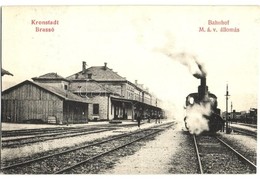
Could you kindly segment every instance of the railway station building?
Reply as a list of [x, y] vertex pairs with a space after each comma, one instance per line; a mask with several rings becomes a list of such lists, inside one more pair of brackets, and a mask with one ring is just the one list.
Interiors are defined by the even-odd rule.
[[66, 78], [66, 79], [70, 81], [70, 88], [73, 93], [78, 95], [89, 100], [91, 103], [89, 106], [89, 120], [108, 120], [125, 119], [129, 119], [133, 120], [138, 117], [143, 118], [155, 118], [159, 116], [163, 116], [163, 111], [160, 107], [161, 101], [153, 95], [149, 93], [148, 89], [144, 89], [142, 85], [138, 84], [136, 80], [134, 84], [128, 80], [112, 70], [113, 69], [108, 68], [107, 63], [104, 63], [104, 66], [93, 66], [86, 69], [86, 62], [83, 62], [81, 71], [78, 72]]
[[37, 77], [32, 78], [32, 81], [27, 80], [2, 92], [2, 121], [14, 122], [37, 121], [42, 121], [48, 123], [66, 124], [67, 123], [84, 123], [90, 120], [96, 121], [101, 120], [134, 120], [138, 118], [145, 119], [160, 118], [165, 115], [161, 105], [161, 101], [151, 94], [148, 89], [137, 83], [132, 83], [109, 68], [105, 62], [103, 66], [93, 66], [86, 69], [86, 62], [83, 62], [81, 71], [64, 78], [56, 73], [50, 73]]

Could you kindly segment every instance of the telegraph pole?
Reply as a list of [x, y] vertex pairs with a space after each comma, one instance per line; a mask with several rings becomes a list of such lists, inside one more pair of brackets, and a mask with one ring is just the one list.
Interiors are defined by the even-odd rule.
[[233, 111], [233, 107], [232, 102], [231, 100], [231, 114], [230, 115], [231, 123], [232, 125], [232, 121], [234, 116], [232, 109]]
[[228, 85], [227, 83], [226, 90], [226, 96], [225, 94], [226, 98], [226, 132], [228, 135], [228, 97], [230, 96], [228, 90]]

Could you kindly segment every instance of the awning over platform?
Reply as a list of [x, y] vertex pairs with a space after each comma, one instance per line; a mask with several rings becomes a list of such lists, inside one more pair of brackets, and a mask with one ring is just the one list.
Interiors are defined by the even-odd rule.
[[158, 109], [161, 110], [161, 108], [156, 106], [151, 105], [149, 104], [134, 100], [127, 99], [114, 97], [111, 97], [111, 101], [115, 101], [120, 102], [128, 103], [136, 105], [137, 104], [151, 108], [157, 109], [158, 111]]
[[133, 104], [134, 100], [123, 99], [121, 98], [111, 97], [111, 100], [114, 101], [120, 102], [129, 103]]

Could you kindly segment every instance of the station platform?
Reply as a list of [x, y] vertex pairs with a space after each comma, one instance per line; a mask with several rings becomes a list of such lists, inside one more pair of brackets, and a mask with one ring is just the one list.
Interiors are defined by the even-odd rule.
[[[96, 126], [100, 125], [104, 126], [108, 125], [107, 126], [115, 125], [117, 126], [126, 125], [133, 125], [134, 128], [135, 124], [136, 124], [137, 127], [137, 121], [129, 120], [122, 120], [121, 119], [122, 123], [110, 123], [110, 121], [91, 121], [87, 123], [83, 124], [70, 124], [66, 125], [46, 124], [42, 124], [18, 123], [10, 123], [2, 122], [1, 125], [1, 129], [2, 131], [17, 130], [32, 129], [51, 128], [66, 128], [79, 127]], [[149, 123], [146, 119], [141, 121], [141, 126], [146, 125], [144, 126], [148, 125], [149, 126], [155, 124], [155, 120], [151, 120], [150, 123]], [[167, 119], [161, 119], [161, 123], [164, 123], [173, 120]]]

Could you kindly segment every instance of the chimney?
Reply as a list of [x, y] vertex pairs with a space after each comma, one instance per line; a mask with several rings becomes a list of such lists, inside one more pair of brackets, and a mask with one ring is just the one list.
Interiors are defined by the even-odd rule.
[[204, 98], [208, 93], [208, 86], [206, 84], [206, 78], [204, 77], [201, 78], [201, 83], [199, 87], [198, 86], [199, 100], [203, 100]]
[[135, 85], [139, 84], [138, 83], [138, 80], [135, 80]]
[[84, 73], [86, 69], [86, 62], [84, 60], [82, 63], [82, 72]]
[[107, 67], [107, 62], [105, 62], [104, 64], [104, 68], [106, 71]]
[[88, 74], [88, 79], [92, 79], [92, 73], [88, 73], [87, 76]]

